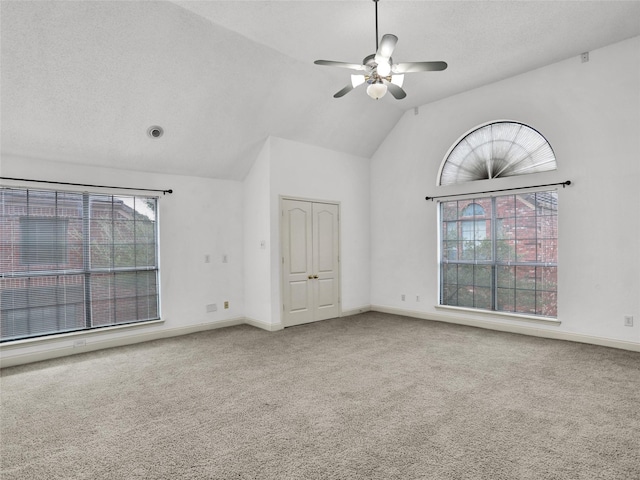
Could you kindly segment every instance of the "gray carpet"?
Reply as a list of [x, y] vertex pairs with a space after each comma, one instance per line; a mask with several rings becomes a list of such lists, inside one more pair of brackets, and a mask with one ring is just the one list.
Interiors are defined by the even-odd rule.
[[1, 479], [589, 479], [640, 479], [640, 353], [497, 332], [370, 312], [365, 314], [306, 325], [271, 333], [244, 325], [6, 369], [2, 371]]

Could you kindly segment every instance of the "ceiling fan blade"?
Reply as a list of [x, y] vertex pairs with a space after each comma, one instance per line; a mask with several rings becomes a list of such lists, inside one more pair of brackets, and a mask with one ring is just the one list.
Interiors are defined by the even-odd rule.
[[355, 88], [351, 85], [353, 84], [349, 84], [335, 94], [334, 93], [334, 98], [339, 98], [345, 95]]
[[380, 63], [384, 60], [388, 61], [392, 54], [398, 41], [398, 37], [392, 34], [385, 34], [381, 40], [375, 57], [376, 63]]
[[447, 69], [447, 63], [442, 61], [434, 61], [430, 62], [412, 62], [402, 63], [396, 64], [392, 66], [392, 72], [400, 74], [401, 73], [410, 73], [428, 71], [441, 71]]
[[349, 63], [343, 62], [324, 60], [316, 60], [313, 64], [320, 65], [331, 66], [350, 69], [361, 71], [363, 71], [367, 68], [364, 65], [360, 64]]
[[406, 93], [401, 87], [396, 84], [386, 81], [382, 82], [386, 85], [388, 90], [394, 97], [395, 98], [399, 100], [405, 98], [407, 94]]

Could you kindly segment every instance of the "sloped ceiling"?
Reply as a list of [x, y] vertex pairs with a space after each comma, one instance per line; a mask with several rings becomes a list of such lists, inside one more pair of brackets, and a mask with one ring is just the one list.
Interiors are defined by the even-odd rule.
[[[374, 3], [370, 0], [346, 1], [2, 1], [1, 6], [1, 139], [3, 154], [146, 171], [242, 180], [264, 140], [271, 135], [365, 157], [371, 156], [405, 111], [463, 91], [589, 51], [640, 34], [640, 2], [582, 1], [379, 1], [380, 34], [395, 33], [400, 39], [394, 54], [395, 61], [445, 60], [450, 64], [446, 71], [412, 74], [405, 78], [406, 99], [398, 101], [388, 95], [377, 102], [366, 96], [363, 87], [338, 100], [331, 96], [349, 82], [349, 71], [313, 65], [316, 58], [358, 63], [375, 49]], [[146, 134], [150, 125], [161, 125], [166, 133], [156, 140]]]

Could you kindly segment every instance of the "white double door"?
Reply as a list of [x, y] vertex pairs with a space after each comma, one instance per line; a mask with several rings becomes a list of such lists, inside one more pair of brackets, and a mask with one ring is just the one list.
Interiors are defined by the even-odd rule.
[[282, 229], [283, 303], [283, 325], [286, 327], [340, 316], [339, 240], [339, 208], [337, 204], [286, 199], [282, 199]]

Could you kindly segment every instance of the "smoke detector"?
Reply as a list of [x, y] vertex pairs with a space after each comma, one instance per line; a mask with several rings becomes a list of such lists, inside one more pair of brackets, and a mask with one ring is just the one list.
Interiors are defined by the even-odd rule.
[[162, 136], [164, 132], [163, 128], [159, 126], [155, 125], [148, 128], [147, 133], [151, 138], [158, 138]]

